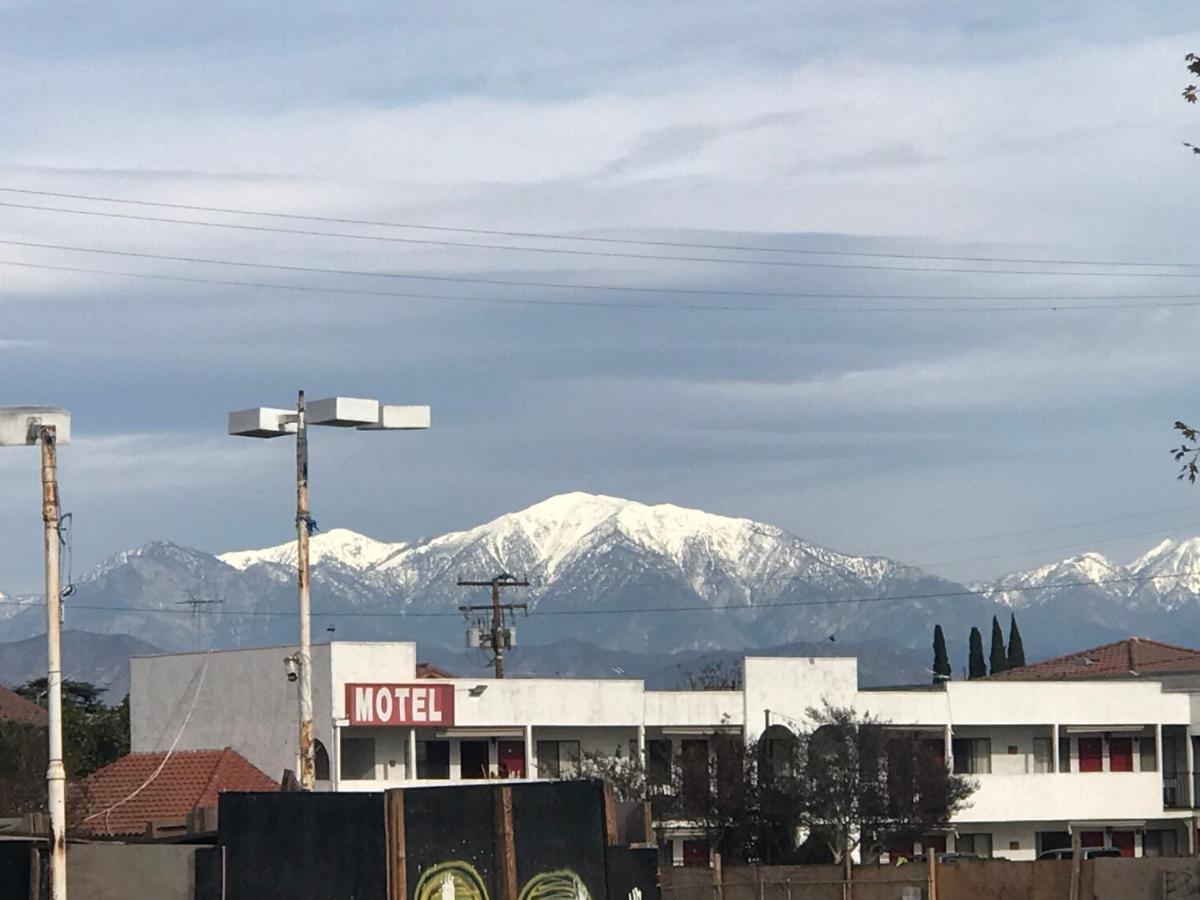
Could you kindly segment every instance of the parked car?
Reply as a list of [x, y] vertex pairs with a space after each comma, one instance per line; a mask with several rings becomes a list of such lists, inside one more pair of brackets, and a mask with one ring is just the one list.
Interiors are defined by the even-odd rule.
[[[1084, 859], [1107, 858], [1119, 858], [1121, 854], [1120, 850], [1116, 848], [1087, 847], [1082, 849], [1082, 855]], [[1073, 856], [1071, 848], [1060, 848], [1046, 851], [1037, 856], [1037, 860], [1070, 860]]]

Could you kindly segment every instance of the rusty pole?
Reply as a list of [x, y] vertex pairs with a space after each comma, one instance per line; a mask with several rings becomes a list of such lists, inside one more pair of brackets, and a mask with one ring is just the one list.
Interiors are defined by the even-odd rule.
[[302, 790], [311, 791], [315, 785], [315, 760], [313, 738], [312, 678], [311, 671], [311, 611], [309, 557], [310, 518], [308, 504], [308, 455], [304, 391], [298, 393], [296, 458], [297, 472], [297, 510], [296, 515], [299, 618], [299, 650], [298, 654], [299, 682], [299, 779]]
[[504, 675], [503, 614], [500, 603], [500, 588], [499, 579], [495, 578], [491, 584], [492, 618], [491, 626], [492, 644], [494, 655], [494, 671], [496, 679], [502, 679]]
[[56, 430], [54, 426], [38, 426], [38, 437], [41, 448], [42, 495], [42, 514], [44, 526], [45, 586], [47, 617], [47, 690], [49, 757], [47, 780], [50, 823], [50, 900], [67, 900], [66, 837], [66, 778], [62, 752], [61, 651], [61, 594], [59, 578], [59, 555], [60, 545], [58, 492], [56, 464]]

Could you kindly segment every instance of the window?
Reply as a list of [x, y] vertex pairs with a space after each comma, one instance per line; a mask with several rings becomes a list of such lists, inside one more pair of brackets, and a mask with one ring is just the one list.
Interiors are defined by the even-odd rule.
[[578, 777], [580, 769], [580, 741], [549, 741], [543, 740], [537, 742], [537, 770], [539, 778], [558, 779]]
[[314, 749], [315, 779], [319, 781], [326, 781], [330, 780], [330, 762], [328, 752], [322, 742], [314, 739]]
[[1150, 830], [1143, 832], [1143, 857], [1172, 857], [1178, 855], [1178, 833], [1174, 830]]
[[375, 780], [375, 743], [374, 738], [368, 737], [357, 738], [343, 737], [341, 746], [342, 752], [341, 768], [343, 780]]
[[989, 859], [992, 855], [992, 835], [988, 833], [975, 833], [971, 834], [961, 834], [956, 838], [955, 845], [956, 852], [971, 853]]
[[1101, 737], [1080, 737], [1077, 742], [1078, 746], [1079, 772], [1099, 772], [1103, 770], [1103, 750]]
[[1047, 737], [1034, 737], [1033, 742], [1033, 772], [1041, 774], [1053, 772], [1052, 739]]
[[444, 780], [450, 778], [450, 746], [449, 741], [418, 741], [416, 747], [417, 779], [424, 780]]
[[1139, 757], [1139, 767], [1140, 771], [1147, 772], [1157, 771], [1156, 745], [1156, 741], [1154, 737], [1142, 737], [1138, 739]]
[[672, 749], [670, 740], [651, 740], [646, 742], [646, 773], [649, 784], [655, 786], [669, 786], [672, 780], [671, 776], [672, 762]]
[[1109, 741], [1110, 772], [1133, 772], [1133, 752], [1132, 739], [1127, 737], [1113, 738]]
[[991, 774], [991, 743], [990, 738], [959, 738], [952, 741], [953, 769], [956, 774]]
[[489, 743], [485, 740], [462, 740], [460, 744], [460, 769], [462, 778], [471, 780], [488, 778], [490, 771], [490, 762]]
[[1067, 773], [1071, 772], [1071, 761], [1070, 738], [1066, 736], [1059, 737], [1059, 773]]
[[1069, 832], [1056, 832], [1038, 831], [1035, 836], [1035, 843], [1038, 854], [1051, 850], [1062, 849], [1069, 849], [1071, 846], [1071, 836]]

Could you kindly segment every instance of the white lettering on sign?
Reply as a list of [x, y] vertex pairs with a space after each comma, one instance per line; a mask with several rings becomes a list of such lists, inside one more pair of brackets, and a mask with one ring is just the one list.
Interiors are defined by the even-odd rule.
[[450, 683], [400, 685], [388, 684], [349, 684], [345, 685], [346, 711], [350, 724], [447, 727], [454, 725], [454, 687]]

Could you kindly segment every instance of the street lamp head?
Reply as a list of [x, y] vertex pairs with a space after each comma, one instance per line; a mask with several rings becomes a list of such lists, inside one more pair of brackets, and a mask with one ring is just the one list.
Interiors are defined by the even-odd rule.
[[0, 407], [0, 446], [30, 446], [39, 443], [40, 427], [53, 427], [55, 431], [55, 442], [61, 444], [67, 444], [70, 439], [70, 413], [58, 407], [28, 406]]
[[357, 429], [366, 431], [383, 430], [422, 430], [431, 428], [431, 411], [429, 405], [381, 405], [377, 423], [360, 425]]
[[273, 438], [295, 433], [297, 429], [296, 412], [292, 410], [259, 407], [228, 413], [228, 431], [229, 435], [262, 438]]

